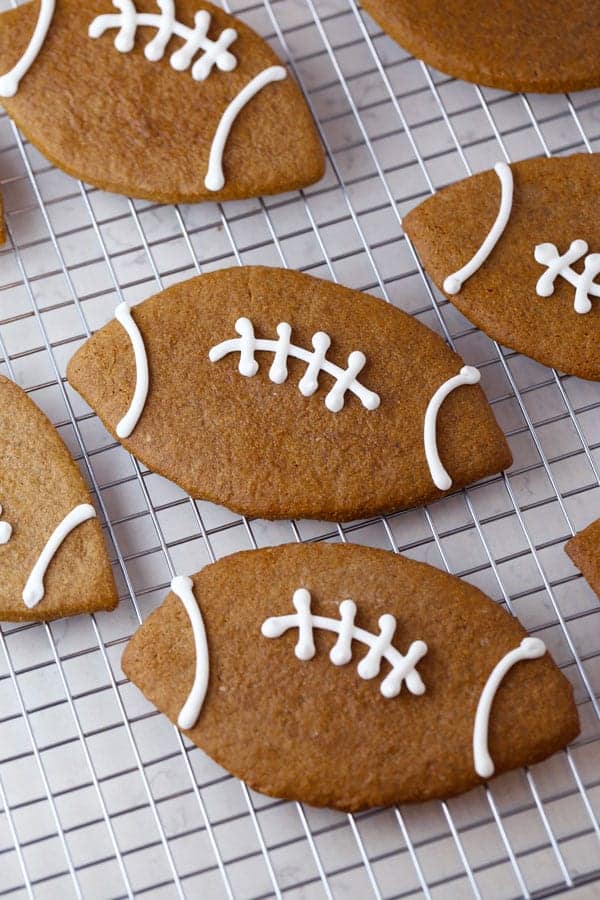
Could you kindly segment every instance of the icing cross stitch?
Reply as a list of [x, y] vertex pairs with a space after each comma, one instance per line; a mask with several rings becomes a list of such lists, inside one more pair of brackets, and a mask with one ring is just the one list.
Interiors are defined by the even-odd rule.
[[[547, 271], [542, 274], [538, 280], [536, 287], [537, 296], [550, 297], [554, 291], [554, 282], [559, 275], [575, 287], [574, 310], [580, 314], [588, 313], [592, 307], [590, 297], [600, 297], [600, 284], [593, 281], [600, 272], [600, 253], [594, 253], [588, 254], [588, 243], [584, 240], [578, 239], [571, 242], [568, 250], [564, 254], [560, 255], [556, 246], [551, 243], [543, 243], [536, 246], [534, 250], [534, 257], [537, 262], [547, 267]], [[571, 264], [578, 261], [585, 256], [584, 271], [580, 274], [571, 268]]]
[[231, 353], [240, 352], [238, 371], [246, 377], [252, 377], [258, 372], [259, 364], [254, 357], [256, 351], [273, 352], [274, 358], [269, 373], [270, 380], [278, 385], [284, 383], [288, 378], [287, 359], [292, 357], [307, 363], [307, 368], [297, 387], [305, 398], [312, 395], [319, 389], [318, 376], [323, 371], [335, 378], [335, 383], [325, 398], [325, 405], [332, 412], [339, 412], [345, 405], [345, 396], [348, 391], [358, 397], [365, 409], [374, 410], [381, 404], [379, 395], [367, 389], [356, 378], [366, 364], [366, 357], [360, 350], [349, 353], [347, 367], [345, 371], [325, 358], [331, 343], [330, 337], [325, 332], [317, 332], [312, 336], [313, 352], [290, 343], [292, 327], [284, 322], [277, 324], [278, 341], [255, 338], [253, 323], [248, 318], [242, 317], [235, 322], [235, 329], [240, 338], [223, 341], [210, 349], [209, 360], [214, 363]]
[[236, 68], [238, 59], [227, 49], [237, 39], [237, 32], [231, 28], [225, 28], [215, 42], [208, 38], [211, 16], [207, 10], [197, 10], [194, 19], [194, 28], [189, 28], [176, 20], [174, 0], [157, 0], [161, 14], [138, 13], [133, 0], [113, 0], [113, 4], [121, 13], [99, 15], [89, 25], [90, 38], [98, 38], [110, 29], [119, 29], [113, 44], [118, 51], [125, 53], [133, 49], [138, 26], [149, 26], [156, 29], [156, 35], [145, 47], [144, 52], [147, 59], [153, 62], [162, 60], [167, 44], [174, 35], [181, 38], [186, 42], [170, 56], [170, 65], [179, 72], [189, 68], [194, 57], [200, 50], [204, 54], [192, 64], [191, 74], [195, 81], [203, 81], [209, 76], [215, 64], [221, 71], [229, 72]]
[[425, 693], [425, 686], [416, 668], [417, 663], [428, 651], [427, 645], [421, 640], [413, 641], [405, 657], [391, 645], [396, 628], [396, 618], [390, 614], [383, 614], [379, 620], [380, 635], [376, 635], [354, 625], [357, 609], [356, 604], [350, 599], [342, 601], [339, 606], [340, 620], [312, 615], [311, 610], [311, 593], [302, 587], [294, 592], [293, 601], [296, 614], [268, 618], [262, 623], [261, 632], [266, 638], [277, 638], [291, 628], [298, 628], [299, 635], [295, 650], [296, 657], [306, 662], [315, 656], [313, 629], [317, 628], [338, 634], [338, 638], [329, 655], [331, 662], [337, 666], [345, 665], [352, 660], [351, 642], [355, 640], [368, 646], [370, 650], [359, 663], [356, 671], [362, 679], [369, 680], [379, 675], [382, 659], [386, 659], [393, 667], [380, 684], [380, 693], [388, 699], [399, 695], [404, 680], [409, 691], [416, 696]]
[[[0, 521], [0, 545], [7, 544], [10, 539], [12, 535], [12, 526], [8, 522], [4, 521]], [[2, 514], [2, 506], [0, 503], [0, 517]]]

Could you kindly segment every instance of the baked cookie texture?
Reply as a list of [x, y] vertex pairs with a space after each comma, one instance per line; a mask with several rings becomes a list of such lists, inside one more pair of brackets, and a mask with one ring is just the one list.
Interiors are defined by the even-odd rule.
[[[20, 387], [0, 375], [0, 594], [0, 621], [25, 621], [48, 620], [115, 608], [118, 599], [99, 521], [89, 517], [92, 513], [90, 495], [77, 466], [51, 423]], [[71, 511], [80, 508], [88, 517], [68, 534], [54, 553], [43, 578], [44, 595], [33, 608], [27, 608], [23, 594], [44, 548], [55, 529]]]
[[[429, 566], [385, 551], [354, 545], [318, 544], [285, 546], [233, 554], [193, 575], [193, 592], [204, 623], [209, 659], [208, 687], [198, 718], [185, 735], [221, 765], [255, 789], [273, 796], [352, 811], [367, 807], [450, 797], [482, 782], [474, 767], [473, 734], [477, 707], [491, 672], [505, 655], [519, 646], [526, 634], [519, 622], [474, 587]], [[542, 760], [574, 739], [580, 729], [571, 685], [547, 654], [516, 663], [501, 680], [491, 707], [487, 745], [496, 773]], [[160, 608], [150, 615], [129, 643], [121, 660], [124, 673], [160, 711], [176, 723], [198, 673], [193, 634], [185, 607], [176, 593], [170, 593]], [[298, 659], [294, 647], [303, 641], [296, 624], [277, 637], [264, 637], [265, 620], [294, 613], [292, 598], [300, 587], [310, 592], [310, 613], [340, 622], [340, 601], [352, 599], [356, 605], [355, 625], [376, 636], [386, 614], [394, 615], [397, 625], [391, 644], [407, 657], [411, 643], [424, 640], [428, 649], [415, 665], [425, 693], [413, 694], [405, 682], [396, 696], [383, 696], [382, 686], [392, 666], [384, 659], [379, 672], [366, 681], [358, 672], [370, 648], [353, 638], [350, 660], [335, 666], [329, 657], [338, 635], [316, 624], [312, 633], [314, 656]]]
[[[207, 274], [176, 285], [135, 307], [131, 314], [142, 337], [149, 366], [149, 391], [140, 419], [130, 436], [120, 437], [125, 447], [152, 469], [177, 483], [194, 497], [205, 498], [243, 514], [268, 518], [297, 517], [346, 520], [424, 503], [445, 493], [435, 485], [425, 452], [424, 423], [427, 407], [440, 386], [459, 375], [463, 361], [435, 334], [414, 319], [381, 300], [295, 271], [245, 266]], [[480, 387], [473, 383], [451, 391], [437, 415], [437, 447], [454, 487], [463, 486], [511, 465], [511, 453]], [[68, 379], [114, 435], [134, 395], [137, 371], [130, 339], [119, 321], [112, 321], [84, 344], [68, 364]], [[331, 393], [340, 388], [339, 380], [323, 369], [310, 375], [308, 362], [291, 354], [305, 351], [309, 358], [323, 331], [332, 340], [325, 357], [343, 374], [353, 353], [363, 354], [367, 361], [357, 377], [364, 401], [379, 406], [367, 409], [352, 387], [345, 391], [338, 412], [330, 411]], [[257, 341], [273, 340], [270, 351], [257, 349], [251, 363], [241, 351], [237, 320], [245, 318]], [[275, 351], [282, 322], [288, 324], [292, 348], [283, 367]], [[238, 339], [235, 347], [212, 362], [209, 357], [222, 342]]]
[[[238, 34], [226, 51], [238, 60], [234, 70], [221, 70], [215, 62], [203, 81], [192, 78], [192, 63], [208, 56], [201, 48], [191, 57], [188, 68], [178, 72], [171, 64], [171, 56], [185, 45], [181, 36], [170, 37], [162, 58], [151, 62], [144, 53], [157, 35], [157, 27], [141, 26], [136, 29], [133, 49], [122, 53], [113, 45], [120, 32], [114, 26], [95, 39], [87, 35], [91, 24], [99, 16], [119, 12], [109, 0], [57, 0], [54, 14], [39, 54], [22, 80], [15, 96], [1, 99], [8, 113], [31, 142], [57, 167], [101, 189], [166, 203], [237, 199], [293, 190], [321, 179], [324, 169], [324, 156], [309, 109], [291, 75], [265, 85], [236, 115], [223, 154], [224, 186], [210, 191], [205, 184], [212, 142], [227, 106], [261, 71], [282, 64], [270, 47], [246, 25], [211, 4], [194, 0], [176, 0], [176, 21], [192, 29], [199, 10], [210, 14], [209, 38], [214, 44], [228, 27]], [[20, 59], [36, 26], [40, 4], [34, 1], [0, 15], [0, 72], [7, 72]], [[161, 17], [155, 0], [130, 0], [118, 6]]]
[[576, 567], [580, 569], [584, 577], [596, 594], [600, 597], [600, 519], [599, 519], [577, 534], [566, 543], [565, 550]]
[[[576, 312], [577, 283], [585, 287], [580, 275], [586, 270], [594, 277], [600, 270], [597, 255], [600, 251], [600, 155], [582, 154], [562, 158], [534, 159], [503, 166], [512, 180], [512, 201], [506, 225], [487, 259], [456, 293], [448, 292], [448, 277], [474, 257], [499, 214], [502, 194], [500, 176], [492, 169], [442, 189], [403, 217], [403, 228], [415, 246], [430, 277], [462, 314], [491, 338], [546, 365], [586, 379], [600, 380], [600, 287], [591, 281], [579, 300], [588, 311]], [[540, 279], [549, 275], [549, 266], [536, 260], [540, 253], [548, 259], [568, 253], [573, 242], [582, 244], [569, 267], [564, 268], [567, 278], [560, 273], [538, 293]]]
[[413, 55], [449, 75], [503, 90], [554, 93], [587, 89], [600, 86], [600, 63], [593, 49], [600, 42], [600, 25], [596, 0], [587, 0], [574, 4], [561, 0], [498, 0], [484, 4], [477, 0], [368, 0], [361, 0], [361, 5], [389, 35]]

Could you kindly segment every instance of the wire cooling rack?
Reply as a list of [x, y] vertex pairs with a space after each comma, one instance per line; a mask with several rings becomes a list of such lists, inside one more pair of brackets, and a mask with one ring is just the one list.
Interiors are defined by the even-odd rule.
[[[581, 899], [600, 896], [600, 605], [563, 552], [563, 541], [600, 514], [600, 385], [564, 377], [489, 341], [433, 291], [401, 229], [401, 216], [436, 188], [504, 159], [600, 149], [600, 91], [541, 98], [479, 89], [430, 70], [382, 34], [352, 0], [236, 0], [231, 9], [267, 38], [289, 63], [315, 114], [329, 160], [325, 180], [305, 191], [256, 201], [176, 208], [136, 202], [90, 189], [54, 169], [23, 139], [5, 115], [0, 118], [0, 177], [7, 210], [10, 243], [0, 253], [0, 369], [18, 382], [50, 416], [82, 467], [104, 521], [121, 598], [117, 612], [40, 625], [2, 625], [0, 635], [0, 896], [47, 898], [266, 898], [502, 898], [547, 896], [571, 889]], [[128, 684], [119, 667], [121, 652], [136, 627], [164, 597], [172, 573], [188, 573], [229, 552], [286, 541], [319, 539], [364, 542], [420, 558], [473, 582], [518, 615], [530, 632], [541, 636], [574, 686], [583, 732], [571, 747], [541, 765], [511, 773], [452, 802], [374, 811], [352, 816], [281, 802], [252, 793], [193, 747]], [[441, 333], [483, 376], [483, 384], [515, 455], [512, 470], [424, 508], [342, 527], [316, 522], [269, 523], [242, 519], [208, 503], [192, 501], [173, 485], [146, 471], [111, 439], [63, 378], [67, 361], [86, 336], [110, 319], [117, 301], [135, 302], [196, 273], [243, 263], [294, 267], [386, 298]]]

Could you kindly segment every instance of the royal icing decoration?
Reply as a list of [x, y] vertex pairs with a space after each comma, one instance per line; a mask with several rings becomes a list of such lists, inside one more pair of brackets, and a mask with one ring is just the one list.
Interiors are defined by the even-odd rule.
[[481, 778], [489, 778], [493, 775], [495, 767], [488, 748], [488, 734], [490, 714], [495, 696], [503, 680], [510, 669], [520, 661], [543, 657], [546, 651], [545, 643], [539, 638], [526, 637], [521, 642], [520, 646], [507, 653], [498, 663], [489, 676], [479, 699], [475, 719], [473, 735], [473, 747], [474, 769]]
[[[7, 544], [10, 539], [12, 535], [12, 526], [8, 522], [4, 521], [0, 521], [0, 545]], [[0, 503], [0, 517], [2, 514], [2, 506]]]
[[370, 680], [379, 675], [382, 658], [393, 667], [380, 684], [380, 693], [387, 698], [393, 698], [400, 693], [404, 681], [411, 694], [420, 695], [425, 692], [425, 686], [415, 666], [427, 652], [427, 645], [421, 640], [413, 641], [405, 657], [391, 645], [396, 628], [396, 618], [390, 614], [381, 615], [379, 622], [380, 634], [376, 635], [354, 625], [357, 609], [356, 604], [350, 599], [342, 601], [339, 606], [340, 616], [339, 620], [311, 614], [311, 593], [302, 587], [294, 592], [293, 601], [296, 614], [268, 618], [262, 623], [261, 632], [265, 638], [277, 638], [291, 628], [297, 628], [299, 632], [295, 652], [297, 658], [306, 662], [315, 656], [313, 629], [320, 629], [338, 634], [338, 638], [329, 655], [331, 662], [337, 666], [345, 665], [352, 660], [352, 640], [368, 645], [369, 651], [358, 663], [357, 670], [361, 679]]
[[[205, 10], [196, 11], [193, 30], [176, 20], [174, 0], [157, 0], [161, 14], [138, 13], [133, 0], [113, 0], [113, 5], [121, 11], [117, 14], [105, 14], [97, 16], [89, 25], [89, 37], [98, 38], [110, 29], [118, 29], [113, 46], [122, 53], [130, 52], [134, 47], [137, 30], [140, 26], [149, 26], [157, 29], [154, 38], [146, 45], [144, 52], [147, 59], [153, 62], [163, 58], [167, 45], [173, 36], [181, 37], [185, 43], [170, 56], [170, 64], [176, 70], [183, 71], [192, 66], [191, 73], [194, 80], [203, 81], [208, 77], [215, 66], [222, 71], [229, 72], [237, 67], [237, 59], [228, 49], [238, 36], [234, 28], [225, 28], [215, 42], [208, 38], [211, 14]], [[253, 97], [270, 83], [284, 79], [287, 73], [284, 67], [276, 65], [264, 69], [249, 81], [231, 101], [223, 112], [212, 140], [207, 171], [204, 182], [207, 190], [216, 192], [224, 188], [223, 156], [229, 135], [236, 118]], [[193, 58], [200, 50], [204, 54], [192, 64]]]
[[471, 366], [464, 366], [457, 375], [444, 382], [437, 390], [429, 402], [425, 415], [424, 426], [424, 440], [425, 454], [433, 482], [438, 489], [445, 491], [450, 489], [453, 483], [451, 478], [442, 463], [439, 454], [437, 443], [437, 416], [444, 401], [451, 392], [463, 385], [469, 385], [479, 383], [481, 376], [479, 370]]
[[[582, 314], [588, 313], [592, 307], [590, 297], [600, 297], [600, 284], [593, 282], [600, 273], [600, 253], [594, 253], [588, 254], [588, 243], [580, 238], [570, 244], [569, 248], [564, 254], [560, 255], [556, 246], [551, 243], [538, 244], [534, 250], [534, 257], [537, 262], [547, 267], [547, 271], [540, 276], [536, 285], [537, 296], [548, 297], [554, 293], [554, 283], [557, 277], [561, 277], [575, 287], [574, 308], [575, 312]], [[585, 255], [584, 270], [581, 274], [571, 268], [572, 263], [580, 261]]]
[[43, 599], [45, 591], [44, 580], [49, 565], [62, 544], [72, 531], [86, 521], [97, 516], [94, 507], [88, 504], [80, 504], [73, 509], [60, 523], [55, 529], [48, 540], [43, 550], [31, 571], [22, 594], [23, 603], [31, 610]]
[[29, 43], [24, 53], [12, 69], [7, 73], [0, 77], [0, 97], [6, 98], [14, 96], [18, 90], [20, 82], [37, 57], [42, 47], [52, 20], [55, 8], [55, 0], [40, 0], [40, 7], [37, 22]]
[[144, 409], [149, 389], [149, 370], [146, 350], [142, 336], [132, 316], [127, 303], [120, 303], [115, 310], [115, 317], [125, 330], [131, 342], [134, 353], [136, 369], [136, 383], [133, 397], [128, 411], [118, 424], [116, 430], [117, 436], [121, 439], [129, 437], [136, 427]]
[[459, 293], [464, 282], [474, 274], [485, 262], [501, 237], [508, 222], [512, 208], [513, 188], [513, 176], [509, 165], [503, 162], [499, 162], [495, 165], [494, 169], [500, 181], [501, 189], [501, 199], [499, 211], [495, 221], [484, 241], [472, 259], [460, 269], [444, 279], [443, 288], [446, 293], [452, 295]]
[[174, 35], [186, 42], [170, 56], [170, 64], [176, 71], [184, 71], [191, 66], [194, 56], [201, 50], [204, 54], [192, 64], [191, 74], [195, 81], [203, 81], [210, 75], [214, 66], [225, 72], [233, 71], [237, 64], [237, 59], [228, 49], [238, 36], [233, 28], [225, 28], [215, 42], [207, 37], [212, 15], [206, 10], [197, 11], [194, 18], [194, 29], [188, 27], [176, 20], [174, 0], [157, 0], [161, 14], [138, 13], [132, 0], [113, 0], [113, 5], [121, 12], [117, 14], [98, 15], [89, 26], [89, 37], [98, 38], [110, 29], [119, 29], [113, 44], [119, 52], [126, 53], [133, 49], [138, 26], [148, 26], [156, 29], [156, 34], [143, 50], [147, 59], [153, 62], [162, 60], [167, 45]]
[[178, 727], [183, 730], [188, 730], [194, 727], [199, 717], [207, 691], [209, 676], [209, 656], [205, 629], [200, 609], [194, 596], [192, 579], [184, 576], [178, 576], [171, 581], [171, 589], [184, 605], [192, 627], [195, 647], [196, 665], [195, 677], [192, 688], [184, 705], [178, 717]]
[[259, 73], [246, 85], [240, 91], [227, 107], [222, 116], [213, 138], [210, 152], [208, 169], [205, 179], [205, 187], [209, 190], [214, 192], [222, 189], [225, 183], [223, 171], [223, 155], [228, 137], [235, 120], [241, 111], [254, 96], [270, 83], [284, 79], [288, 72], [281, 66], [271, 66]]
[[253, 377], [259, 370], [259, 364], [254, 357], [256, 351], [273, 352], [274, 358], [268, 373], [270, 380], [279, 385], [288, 379], [287, 360], [290, 356], [307, 363], [307, 368], [298, 385], [299, 392], [307, 398], [319, 389], [318, 375], [322, 371], [335, 378], [335, 383], [325, 398], [325, 406], [332, 412], [339, 412], [344, 408], [346, 391], [355, 394], [367, 410], [376, 410], [380, 404], [380, 397], [360, 384], [357, 377], [366, 364], [366, 357], [361, 351], [354, 351], [349, 354], [347, 368], [342, 369], [325, 358], [331, 343], [330, 337], [324, 332], [316, 332], [312, 338], [313, 352], [291, 343], [291, 326], [284, 322], [277, 324], [278, 341], [255, 338], [253, 323], [248, 318], [242, 317], [235, 322], [235, 330], [241, 337], [224, 341], [212, 347], [209, 352], [209, 360], [214, 363], [231, 353], [240, 353], [238, 372], [247, 377]]

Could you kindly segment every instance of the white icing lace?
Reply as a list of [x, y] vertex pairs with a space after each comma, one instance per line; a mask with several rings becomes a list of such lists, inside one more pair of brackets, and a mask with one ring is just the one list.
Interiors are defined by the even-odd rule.
[[291, 326], [283, 321], [277, 327], [278, 341], [255, 338], [253, 323], [243, 316], [236, 321], [235, 328], [240, 337], [222, 342], [212, 347], [209, 353], [210, 362], [216, 362], [231, 353], [241, 353], [238, 368], [241, 375], [251, 377], [258, 372], [259, 365], [254, 356], [256, 351], [265, 351], [274, 353], [274, 359], [269, 371], [269, 377], [272, 382], [280, 384], [286, 381], [288, 376], [287, 359], [292, 357], [307, 363], [307, 368], [297, 387], [304, 397], [309, 397], [318, 390], [318, 375], [322, 371], [335, 378], [335, 383], [325, 398], [325, 405], [331, 412], [339, 412], [344, 406], [347, 391], [358, 397], [365, 408], [375, 410], [380, 404], [380, 396], [361, 385], [356, 376], [361, 372], [366, 363], [366, 356], [360, 351], [354, 351], [349, 354], [347, 368], [342, 369], [325, 358], [331, 343], [330, 337], [324, 332], [316, 332], [312, 337], [313, 352], [291, 344]]
[[404, 680], [411, 694], [420, 695], [425, 692], [425, 686], [415, 666], [427, 652], [427, 645], [422, 641], [413, 641], [405, 657], [391, 645], [396, 628], [396, 618], [390, 614], [383, 614], [378, 621], [380, 633], [376, 635], [354, 625], [357, 609], [356, 604], [350, 598], [340, 603], [340, 620], [312, 615], [311, 610], [311, 596], [308, 590], [302, 588], [295, 591], [292, 599], [297, 614], [269, 618], [264, 621], [261, 631], [266, 638], [279, 638], [287, 629], [296, 628], [300, 631], [295, 649], [296, 657], [306, 662], [315, 656], [313, 633], [314, 628], [338, 633], [338, 639], [329, 654], [331, 662], [338, 666], [348, 663], [352, 658], [351, 641], [356, 641], [369, 646], [369, 651], [359, 663], [357, 669], [359, 676], [366, 680], [374, 678], [379, 674], [382, 659], [386, 659], [393, 668], [380, 684], [380, 691], [387, 699], [399, 695]]
[[[566, 252], [560, 255], [556, 246], [551, 243], [543, 243], [536, 246], [534, 252], [535, 261], [547, 267], [547, 271], [542, 274], [538, 280], [536, 287], [536, 292], [539, 296], [548, 297], [554, 293], [554, 281], [560, 276], [575, 287], [574, 308], [577, 313], [584, 314], [589, 312], [592, 307], [589, 297], [600, 297], [600, 284], [594, 283], [594, 278], [600, 274], [600, 253], [588, 254], [588, 244], [584, 239], [573, 240]], [[571, 268], [571, 264], [578, 261], [585, 256], [584, 271], [580, 274]]]
[[[6, 544], [10, 539], [12, 535], [12, 526], [8, 522], [4, 521], [0, 521], [0, 545]], [[0, 517], [2, 514], [2, 506], [0, 503]]]
[[205, 10], [196, 11], [193, 28], [188, 27], [176, 20], [174, 0], [156, 0], [161, 14], [138, 13], [133, 0], [113, 0], [113, 5], [121, 11], [117, 14], [106, 14], [98, 16], [90, 23], [89, 32], [90, 38], [98, 38], [110, 29], [118, 29], [114, 44], [117, 50], [124, 53], [133, 49], [138, 26], [148, 26], [156, 29], [156, 35], [146, 46], [144, 52], [149, 62], [162, 60], [167, 45], [173, 36], [181, 37], [185, 43], [170, 56], [170, 65], [179, 72], [188, 69], [197, 53], [203, 50], [203, 55], [193, 63], [191, 73], [194, 80], [201, 81], [209, 76], [214, 66], [223, 71], [231, 71], [237, 66], [237, 58], [227, 49], [237, 39], [237, 32], [231, 28], [225, 28], [215, 42], [208, 37], [211, 15]]

